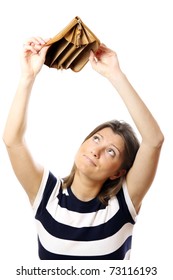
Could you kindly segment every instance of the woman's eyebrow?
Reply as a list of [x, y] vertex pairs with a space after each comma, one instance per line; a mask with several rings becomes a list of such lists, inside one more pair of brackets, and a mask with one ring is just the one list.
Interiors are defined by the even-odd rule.
[[98, 135], [102, 137], [100, 138], [104, 138], [103, 135], [98, 132], [95, 134], [99, 134]]
[[117, 149], [120, 154], [121, 154], [121, 152], [118, 147], [113, 144], [110, 144], [116, 149]]

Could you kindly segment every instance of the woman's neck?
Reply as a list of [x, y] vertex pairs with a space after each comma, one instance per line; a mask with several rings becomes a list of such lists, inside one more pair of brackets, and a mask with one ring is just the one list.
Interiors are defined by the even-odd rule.
[[102, 183], [93, 181], [84, 175], [77, 172], [76, 171], [73, 182], [71, 186], [71, 189], [73, 193], [79, 200], [84, 201], [89, 201], [96, 197], [100, 191], [102, 187]]

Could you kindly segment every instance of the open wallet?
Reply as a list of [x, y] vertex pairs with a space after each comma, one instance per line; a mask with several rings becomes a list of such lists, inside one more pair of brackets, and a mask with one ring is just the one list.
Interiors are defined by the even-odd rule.
[[80, 18], [76, 16], [65, 28], [54, 37], [49, 40], [46, 44], [50, 46], [46, 54], [45, 62], [44, 64], [51, 68], [62, 69], [66, 69], [71, 68], [74, 72], [78, 72], [85, 66], [89, 59], [90, 50], [96, 51], [100, 44], [99, 40], [88, 27], [84, 24]]

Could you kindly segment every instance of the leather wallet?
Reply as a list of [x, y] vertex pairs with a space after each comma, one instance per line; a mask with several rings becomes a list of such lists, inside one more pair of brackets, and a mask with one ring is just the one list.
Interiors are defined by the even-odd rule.
[[54, 37], [45, 44], [50, 46], [46, 54], [45, 63], [48, 67], [52, 68], [61, 69], [66, 69], [71, 68], [73, 71], [78, 72], [82, 69], [89, 60], [90, 50], [96, 51], [100, 44], [99, 40], [88, 27], [84, 24], [80, 18], [76, 16], [65, 28]]

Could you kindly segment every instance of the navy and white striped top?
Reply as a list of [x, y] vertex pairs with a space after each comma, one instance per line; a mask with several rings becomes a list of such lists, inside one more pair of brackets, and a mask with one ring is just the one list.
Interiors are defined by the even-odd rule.
[[130, 258], [130, 254], [132, 239], [132, 232], [136, 217], [136, 213], [133, 205], [130, 199], [125, 182], [117, 195], [109, 200], [108, 206], [105, 206], [96, 198], [86, 202], [81, 201], [75, 197], [70, 188], [64, 189], [61, 188], [61, 180], [57, 178], [50, 172], [45, 169], [42, 182], [33, 206], [37, 226], [39, 255], [40, 259], [45, 260], [97, 260], [101, 259], [108, 260], [121, 260]]

